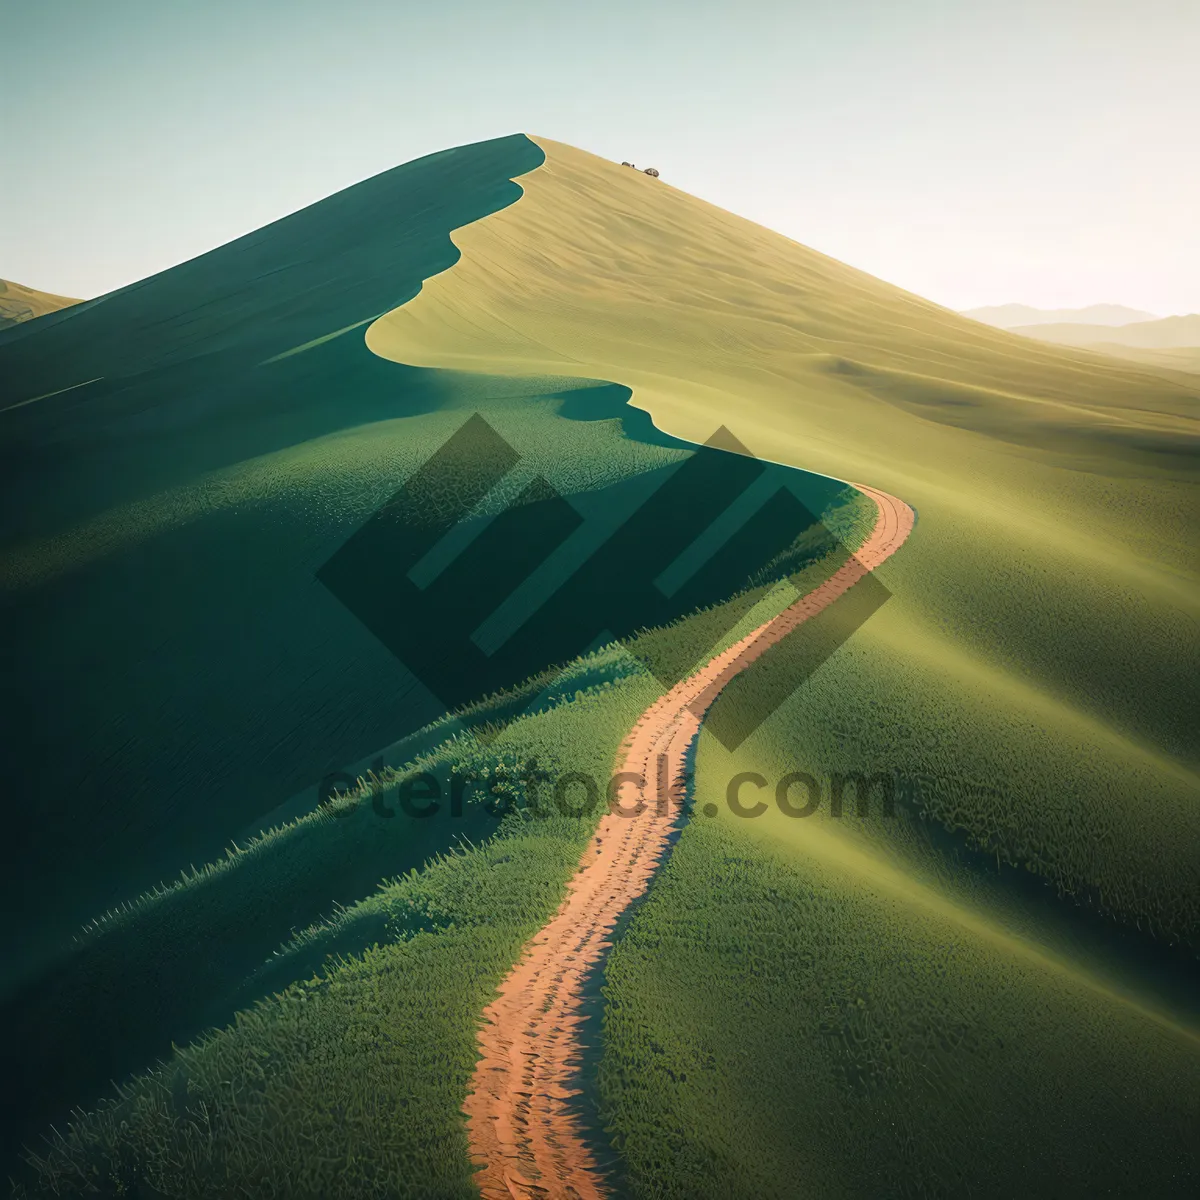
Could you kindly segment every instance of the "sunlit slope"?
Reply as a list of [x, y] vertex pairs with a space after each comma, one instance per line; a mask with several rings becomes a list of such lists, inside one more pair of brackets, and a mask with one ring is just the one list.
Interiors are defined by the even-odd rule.
[[0, 280], [0, 330], [79, 303], [76, 299], [40, 291], [8, 280]]
[[916, 506], [921, 522], [906, 548], [882, 573], [894, 598], [816, 678], [838, 702], [837, 719], [815, 704], [779, 721], [788, 738], [834, 739], [860, 770], [891, 770], [924, 779], [923, 811], [1109, 914], [1168, 939], [1194, 936], [1200, 925], [1200, 818], [1193, 714], [1197, 703], [1195, 503], [1189, 484], [1197, 441], [1198, 387], [1092, 356], [1031, 342], [958, 316], [640, 174], [540, 138], [548, 161], [524, 180], [524, 202], [462, 233], [463, 262], [367, 331], [370, 347], [401, 362], [497, 372], [551, 371], [621, 381], [663, 429], [700, 441], [723, 422], [757, 454], [885, 488]]
[[[803, 821], [770, 814], [746, 822], [731, 818], [724, 807], [722, 767], [711, 745], [697, 765], [698, 811], [710, 800], [726, 819], [693, 818], [648, 900], [615, 949], [606, 977], [605, 1051], [599, 1074], [606, 1125], [620, 1139], [630, 1195], [665, 1197], [930, 1197], [1192, 1196], [1200, 1178], [1194, 1142], [1200, 1111], [1200, 1037], [1041, 944], [1011, 931], [1012, 911], [997, 919], [995, 890], [971, 894], [964, 879], [915, 841], [902, 859], [865, 846], [836, 828], [870, 823], [820, 814]], [[740, 764], [761, 768], [762, 755], [751, 749]], [[745, 788], [747, 806], [770, 793]]]
[[512, 369], [594, 371], [619, 363], [646, 406], [670, 416], [671, 401], [655, 392], [655, 382], [680, 381], [690, 389], [687, 404], [673, 385], [676, 404], [700, 428], [710, 416], [700, 405], [705, 386], [715, 391], [705, 408], [726, 414], [728, 393], [779, 392], [785, 380], [828, 394], [876, 398], [939, 422], [995, 434], [1016, 445], [1048, 445], [1072, 456], [1143, 450], [1184, 453], [1196, 445], [1191, 391], [1148, 381], [1138, 372], [1085, 363], [1052, 347], [1039, 348], [920, 299], [649, 178], [572, 148], [541, 140], [549, 160], [533, 179], [523, 210], [467, 233], [464, 266], [370, 330], [368, 341], [377, 351], [415, 363], [502, 364]]

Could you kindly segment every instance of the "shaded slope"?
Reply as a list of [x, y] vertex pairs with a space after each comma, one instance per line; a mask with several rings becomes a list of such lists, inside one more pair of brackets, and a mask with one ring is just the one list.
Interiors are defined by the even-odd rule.
[[382, 362], [362, 347], [361, 332], [337, 336], [416, 294], [424, 279], [456, 262], [451, 231], [517, 200], [521, 188], [511, 180], [542, 161], [539, 148], [519, 135], [430, 156], [358, 185], [202, 257], [117, 292], [0, 334], [0, 603], [8, 646], [3, 767], [9, 796], [25, 798], [7, 812], [3, 892], [6, 911], [28, 914], [3, 932], [7, 972], [46, 951], [47, 939], [192, 862], [214, 857], [230, 835], [325, 774], [439, 715], [443, 710], [314, 579], [316, 569], [464, 417], [447, 406], [560, 391], [552, 385], [454, 381]]
[[[480, 1011], [529, 936], [550, 916], [589, 836], [593, 820], [562, 816], [547, 805], [535, 821], [516, 808], [498, 822], [498, 835], [480, 846], [453, 845], [423, 870], [395, 877], [339, 918], [371, 928], [364, 941], [315, 971], [300, 969], [277, 984], [284, 990], [251, 1006], [226, 1027], [165, 1055], [165, 1062], [131, 1079], [89, 1113], [66, 1117], [28, 1142], [39, 1158], [25, 1195], [95, 1195], [97, 1177], [123, 1194], [187, 1197], [242, 1194], [277, 1198], [468, 1197], [475, 1195], [461, 1109], [475, 1057], [474, 1039]], [[588, 692], [544, 714], [515, 720], [485, 751], [467, 741], [447, 747], [448, 759], [486, 783], [500, 764], [510, 769], [532, 756], [554, 774], [572, 769], [603, 779], [629, 726], [658, 690], [645, 673]], [[389, 807], [398, 804], [394, 782], [381, 795]], [[379, 828], [368, 809], [361, 832]]]

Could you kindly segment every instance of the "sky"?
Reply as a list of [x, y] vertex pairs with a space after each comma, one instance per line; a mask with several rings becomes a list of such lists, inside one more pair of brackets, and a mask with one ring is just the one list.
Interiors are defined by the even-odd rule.
[[1200, 311], [1200, 0], [478, 0], [102, 0], [0, 0], [4, 108], [0, 114], [0, 276], [52, 292], [89, 298], [185, 260], [375, 173], [435, 150], [519, 131], [548, 136], [611, 158], [656, 167], [671, 184], [954, 309], [1013, 301], [1054, 308], [1117, 302], [1162, 315]]

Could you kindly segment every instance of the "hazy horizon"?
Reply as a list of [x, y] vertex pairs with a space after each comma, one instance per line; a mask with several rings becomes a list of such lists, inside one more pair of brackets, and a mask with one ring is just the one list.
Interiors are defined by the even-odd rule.
[[1002, 4], [918, 0], [902, 12], [877, 0], [809, 3], [802, 12], [761, 3], [742, 6], [612, 3], [601, 13], [530, 0], [496, 8], [455, 0], [432, 12], [363, 0], [338, 7], [267, 0], [247, 11], [224, 0], [194, 10], [121, 0], [103, 6], [54, 0], [6, 14], [10, 63], [0, 276], [49, 292], [89, 297], [127, 284], [205, 251], [401, 162], [454, 145], [524, 130], [660, 170], [666, 181], [930, 300], [958, 310], [1014, 303], [1051, 310], [1114, 303], [1163, 316], [1200, 311], [1200, 160], [1184, 151], [1200, 120], [1193, 68], [1200, 55], [1200, 7], [1184, 0], [1151, 0], [1137, 9], [1111, 0], [1063, 0], [1050, 12], [1026, 0]]

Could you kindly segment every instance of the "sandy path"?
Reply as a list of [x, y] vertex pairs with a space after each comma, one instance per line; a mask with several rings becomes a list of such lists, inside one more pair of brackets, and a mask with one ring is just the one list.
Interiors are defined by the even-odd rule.
[[480, 1055], [465, 1106], [471, 1156], [480, 1169], [475, 1179], [485, 1200], [507, 1200], [524, 1197], [569, 1197], [586, 1200], [607, 1195], [604, 1179], [571, 1108], [581, 1050], [578, 1035], [585, 982], [610, 947], [609, 937], [620, 915], [646, 888], [666, 849], [685, 791], [687, 758], [708, 708], [729, 681], [804, 621], [825, 608], [901, 546], [914, 525], [913, 509], [889, 494], [855, 484], [879, 507], [875, 527], [860, 550], [826, 581], [674, 687], [644, 712], [623, 744], [617, 761], [619, 807], [602, 818], [556, 915], [536, 934], [486, 1010], [478, 1038]]

